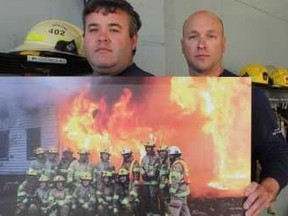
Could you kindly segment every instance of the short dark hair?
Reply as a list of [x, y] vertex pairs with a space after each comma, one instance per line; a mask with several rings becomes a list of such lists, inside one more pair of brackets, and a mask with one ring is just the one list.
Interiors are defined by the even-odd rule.
[[135, 35], [138, 32], [142, 25], [139, 14], [135, 11], [131, 4], [129, 3], [125, 0], [90, 0], [85, 4], [82, 15], [82, 19], [85, 32], [85, 19], [90, 13], [103, 11], [101, 12], [104, 14], [115, 13], [117, 9], [124, 11], [129, 15], [130, 19], [129, 33], [131, 37]]

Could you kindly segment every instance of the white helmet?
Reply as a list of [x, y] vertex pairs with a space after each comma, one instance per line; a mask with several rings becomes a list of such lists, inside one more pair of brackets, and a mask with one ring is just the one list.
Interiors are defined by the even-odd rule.
[[169, 146], [169, 155], [177, 155], [182, 154], [181, 149], [180, 151], [179, 147], [175, 146], [171, 146], [170, 148]]
[[128, 154], [132, 153], [131, 149], [126, 147], [125, 147], [121, 150], [121, 154], [123, 154], [121, 155]]

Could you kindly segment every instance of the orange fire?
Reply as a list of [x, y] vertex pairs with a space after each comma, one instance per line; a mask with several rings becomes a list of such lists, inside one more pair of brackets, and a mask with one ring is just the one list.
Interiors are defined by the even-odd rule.
[[246, 79], [238, 78], [234, 79], [224, 78], [184, 78], [158, 78], [153, 80], [153, 85], [130, 85], [124, 86], [111, 85], [108, 87], [115, 90], [120, 94], [115, 100], [111, 100], [109, 92], [94, 98], [92, 89], [84, 89], [78, 94], [59, 105], [59, 130], [61, 146], [69, 146], [76, 152], [83, 147], [91, 151], [91, 160], [95, 162], [99, 161], [99, 151], [105, 148], [110, 150], [112, 163], [119, 168], [122, 158], [120, 152], [122, 148], [127, 146], [133, 150], [135, 158], [140, 161], [145, 152], [143, 144], [148, 138], [149, 134], [153, 134], [157, 137], [156, 148], [161, 144], [176, 145], [182, 150], [184, 159], [190, 168], [191, 193], [196, 196], [203, 196], [213, 193], [217, 196], [219, 191], [229, 194], [241, 194], [243, 187], [248, 185], [250, 178], [250, 120], [251, 116], [250, 84]]

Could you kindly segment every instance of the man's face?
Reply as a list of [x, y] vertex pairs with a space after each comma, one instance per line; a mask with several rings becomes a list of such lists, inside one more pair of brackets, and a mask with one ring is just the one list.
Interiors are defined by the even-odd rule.
[[111, 13], [103, 15], [102, 10], [98, 12], [94, 12], [88, 15], [85, 20], [85, 25], [84, 46], [87, 58], [95, 74], [111, 75], [115, 75], [121, 72], [133, 63], [133, 51], [136, 47], [138, 38], [138, 34], [130, 37], [129, 30], [129, 17], [127, 13], [121, 10], [117, 10], [115, 13]]
[[192, 15], [185, 23], [183, 29], [183, 38], [181, 41], [182, 47], [182, 51], [185, 57], [189, 67], [190, 74], [209, 75], [216, 75], [213, 73], [221, 68], [222, 57], [225, 50], [225, 38], [223, 34], [223, 28], [221, 22], [213, 15], [209, 13], [202, 12]]

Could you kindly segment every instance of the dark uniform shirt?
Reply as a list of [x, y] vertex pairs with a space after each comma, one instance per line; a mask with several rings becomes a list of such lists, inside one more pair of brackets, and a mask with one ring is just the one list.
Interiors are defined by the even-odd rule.
[[[273, 111], [267, 98], [261, 90], [256, 87], [252, 85], [252, 180], [255, 181], [256, 176], [256, 161], [259, 160], [262, 168], [261, 179], [268, 177], [274, 178], [279, 184], [281, 189], [287, 185], [288, 177], [288, 146], [283, 136], [280, 131]], [[225, 69], [219, 77], [236, 77], [236, 75]]]
[[126, 68], [124, 71], [117, 75], [118, 76], [132, 76], [136, 77], [147, 76], [154, 76], [154, 75], [145, 71], [144, 71], [138, 67], [134, 62], [133, 64]]

